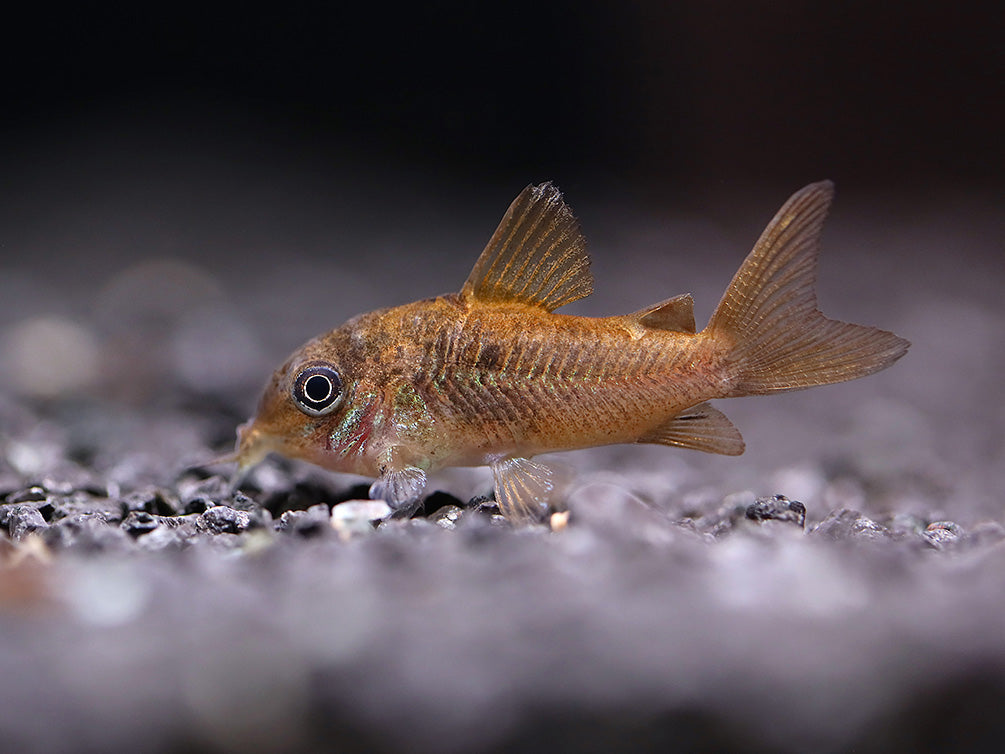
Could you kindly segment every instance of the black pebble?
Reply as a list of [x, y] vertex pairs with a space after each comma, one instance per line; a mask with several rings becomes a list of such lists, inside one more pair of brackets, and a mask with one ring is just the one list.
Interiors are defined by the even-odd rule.
[[342, 502], [350, 500], [364, 500], [369, 499], [369, 493], [370, 483], [360, 483], [351, 486], [344, 490], [342, 494], [337, 497], [337, 502]]
[[[463, 507], [463, 502], [459, 499], [447, 493], [440, 491], [436, 491], [425, 498], [420, 509], [427, 516], [431, 516], [442, 508], [448, 506]], [[421, 513], [416, 513], [417, 516], [424, 515]]]
[[[331, 491], [320, 485], [310, 482], [297, 482], [291, 490], [272, 493], [264, 500], [263, 505], [274, 517], [286, 512], [303, 511], [333, 499]], [[351, 499], [366, 499], [368, 487], [362, 484], [364, 491], [361, 496], [355, 494], [357, 487], [350, 488], [348, 497], [335, 497], [334, 502]]]
[[8, 503], [20, 503], [44, 501], [48, 495], [43, 487], [36, 485], [14, 493], [8, 496]]
[[201, 514], [205, 512], [215, 504], [212, 501], [204, 497], [197, 497], [190, 500], [184, 505], [184, 514]]
[[775, 520], [794, 524], [802, 528], [805, 523], [806, 510], [804, 504], [798, 501], [792, 501], [782, 495], [759, 498], [747, 507], [745, 513], [747, 519], [760, 522], [768, 520]]
[[331, 514], [326, 504], [317, 504], [305, 510], [292, 510], [284, 512], [276, 524], [276, 528], [281, 531], [307, 537], [321, 536], [331, 531], [330, 518]]
[[151, 488], [130, 493], [122, 498], [121, 503], [124, 517], [131, 512], [143, 512], [163, 516], [174, 516], [180, 512], [180, 504], [161, 489]]
[[228, 481], [218, 476], [213, 476], [194, 484], [179, 484], [178, 489], [182, 507], [185, 513], [201, 513], [210, 508], [220, 504], [231, 497], [230, 485]]
[[133, 511], [126, 517], [120, 525], [122, 529], [135, 538], [137, 538], [152, 531], [158, 527], [160, 523], [158, 519], [153, 514], [143, 511]]

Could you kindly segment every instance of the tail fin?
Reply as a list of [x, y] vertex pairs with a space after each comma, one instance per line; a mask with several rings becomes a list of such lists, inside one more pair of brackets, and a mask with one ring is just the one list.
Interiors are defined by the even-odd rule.
[[910, 343], [887, 331], [828, 319], [817, 309], [815, 285], [819, 235], [833, 196], [833, 183], [825, 181], [807, 186], [792, 196], [773, 218], [734, 277], [710, 321], [709, 329], [713, 334], [733, 343], [728, 359], [733, 372], [731, 397], [801, 389], [858, 378], [885, 369], [906, 353]]

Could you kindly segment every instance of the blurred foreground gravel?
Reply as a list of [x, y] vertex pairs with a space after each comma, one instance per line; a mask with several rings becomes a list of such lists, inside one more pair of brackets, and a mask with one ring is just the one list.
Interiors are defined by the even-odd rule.
[[[456, 221], [434, 203], [376, 231], [362, 219], [299, 205], [295, 233], [287, 216], [175, 222], [176, 236], [91, 208], [86, 239], [102, 238], [104, 252], [80, 259], [74, 215], [63, 213], [44, 229], [25, 225], [5, 242], [20, 253], [5, 264], [0, 368], [0, 738], [4, 752], [357, 751], [926, 751], [987, 749], [1005, 739], [1005, 528], [1001, 527], [1005, 478], [1001, 211], [977, 196], [891, 212], [840, 197], [823, 245], [821, 305], [830, 316], [883, 326], [914, 341], [912, 351], [890, 371], [852, 384], [775, 397], [717, 402], [747, 437], [748, 453], [737, 460], [651, 447], [606, 448], [556, 457], [571, 468], [567, 515], [540, 527], [514, 528], [497, 518], [486, 470], [455, 470], [433, 480], [426, 505], [413, 520], [386, 520], [365, 498], [365, 481], [273, 459], [235, 491], [211, 458], [227, 450], [272, 367], [300, 342], [358, 311], [456, 289], [505, 206], [466, 211]], [[569, 194], [593, 247], [598, 293], [576, 311], [615, 314], [691, 289], [703, 321], [758, 233], [785, 195], [747, 200], [734, 228], [686, 216], [649, 217]], [[157, 237], [158, 257], [135, 260], [134, 247]], [[247, 234], [226, 242], [230, 221]], [[225, 250], [202, 254], [215, 239]]]

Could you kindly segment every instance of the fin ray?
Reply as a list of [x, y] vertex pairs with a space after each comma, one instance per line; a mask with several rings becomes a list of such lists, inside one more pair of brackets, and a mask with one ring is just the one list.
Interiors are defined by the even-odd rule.
[[399, 454], [394, 447], [386, 451], [386, 459], [380, 470], [380, 477], [369, 487], [369, 498], [376, 500], [383, 500], [393, 509], [397, 517], [409, 515], [417, 509], [421, 495], [426, 485], [427, 477], [424, 470], [416, 466], [400, 462]]
[[551, 494], [555, 487], [552, 471], [549, 467], [526, 458], [518, 457], [510, 457], [495, 461], [491, 466], [495, 482], [496, 499], [502, 513], [509, 521], [524, 521], [539, 520], [547, 508]]
[[639, 323], [649, 328], [694, 334], [696, 331], [694, 312], [693, 297], [689, 294], [682, 294], [641, 310], [631, 315], [636, 318]]
[[642, 436], [636, 442], [670, 445], [724, 455], [741, 455], [745, 449], [745, 444], [740, 433], [723, 413], [708, 403], [702, 403], [686, 410]]
[[818, 310], [815, 293], [816, 263], [822, 226], [833, 197], [833, 183], [826, 181], [808, 185], [792, 196], [773, 218], [734, 277], [709, 323], [710, 332], [733, 344], [729, 354], [732, 388], [729, 397], [794, 390], [858, 378], [884, 369], [905, 354], [910, 343], [892, 333], [875, 328], [828, 319]]
[[589, 295], [594, 287], [585, 240], [579, 230], [578, 222], [563, 199], [560, 191], [549, 182], [537, 186], [529, 186], [514, 200], [474, 266], [461, 291], [462, 298], [496, 302], [509, 301], [539, 306], [549, 311]]

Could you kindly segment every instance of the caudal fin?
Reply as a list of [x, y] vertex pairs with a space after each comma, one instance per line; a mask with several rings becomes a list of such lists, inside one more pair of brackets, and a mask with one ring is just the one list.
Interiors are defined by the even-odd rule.
[[792, 196], [775, 215], [734, 277], [708, 325], [717, 342], [732, 343], [727, 359], [733, 375], [731, 397], [801, 389], [858, 378], [885, 369], [906, 353], [910, 343], [892, 333], [875, 328], [828, 319], [818, 310], [815, 292], [816, 264], [821, 228], [833, 197], [833, 183], [825, 181], [808, 185]]

